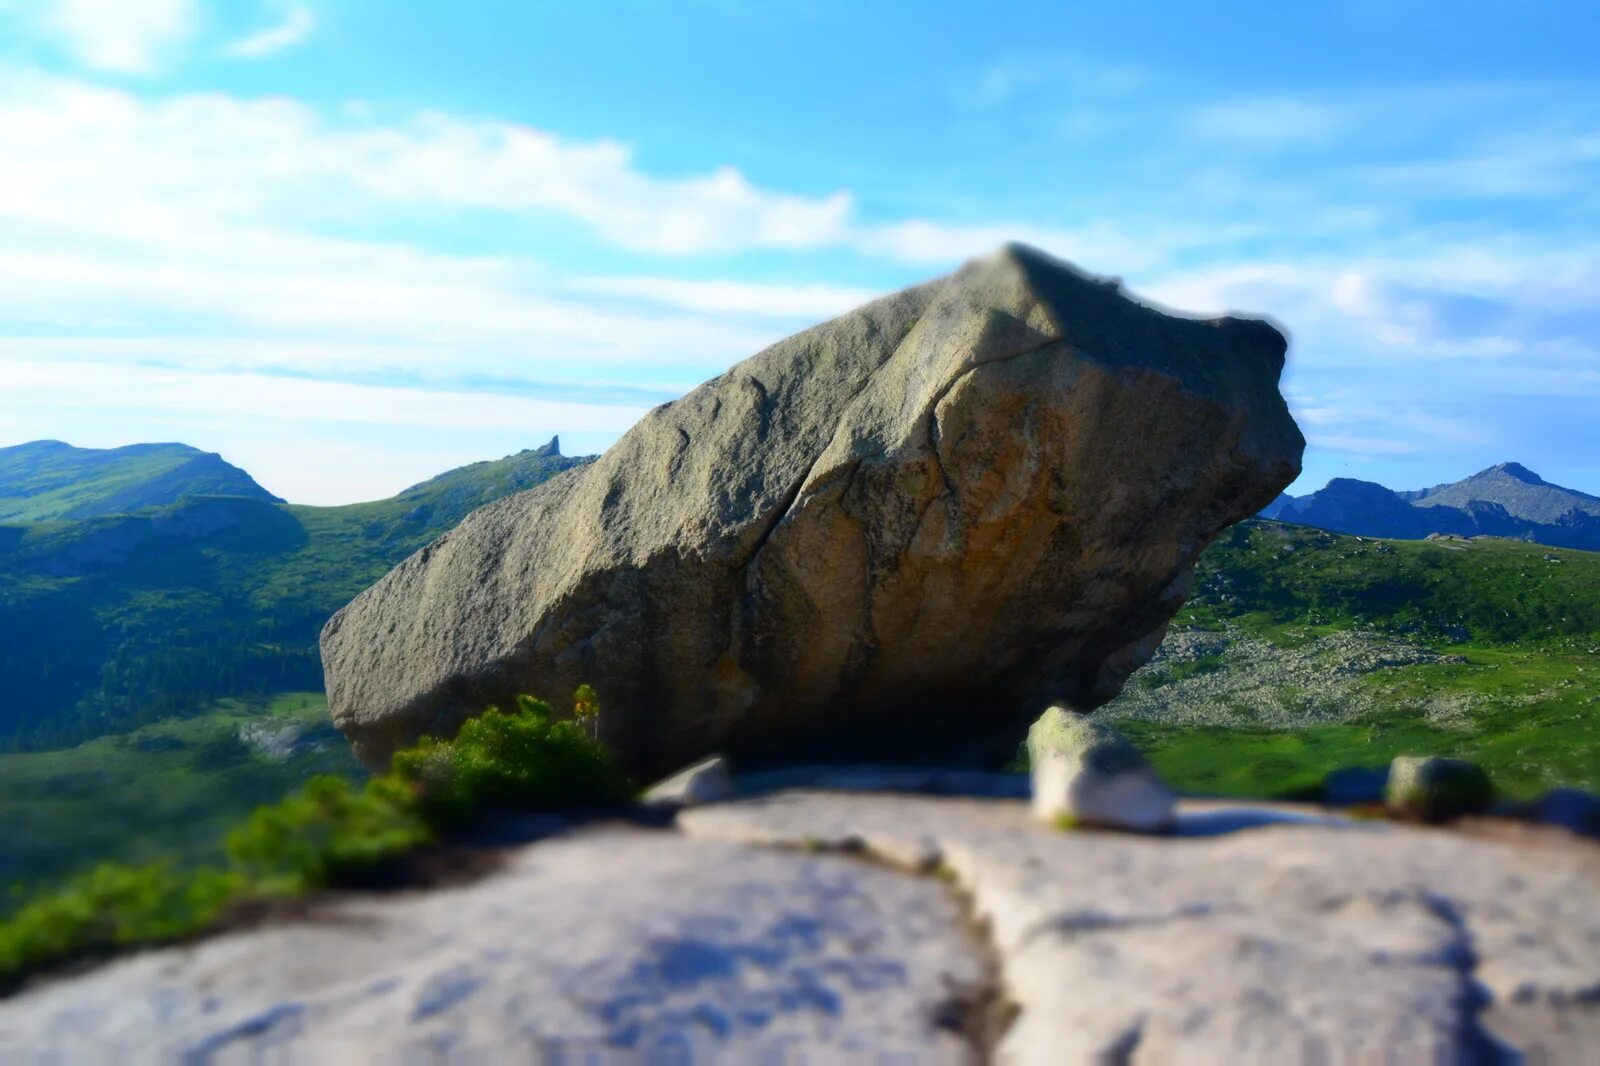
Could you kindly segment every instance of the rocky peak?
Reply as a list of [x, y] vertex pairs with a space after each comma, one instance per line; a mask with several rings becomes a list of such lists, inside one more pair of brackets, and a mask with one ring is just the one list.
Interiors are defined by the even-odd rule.
[[1524, 466], [1515, 462], [1503, 462], [1473, 476], [1469, 481], [1496, 476], [1508, 478], [1529, 485], [1543, 485], [1548, 484], [1541, 477]]

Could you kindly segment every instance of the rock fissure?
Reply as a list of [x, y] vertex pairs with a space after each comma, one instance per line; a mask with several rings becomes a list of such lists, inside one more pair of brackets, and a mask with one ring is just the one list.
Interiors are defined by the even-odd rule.
[[992, 922], [980, 913], [971, 892], [936, 848], [907, 851], [886, 848], [860, 835], [848, 834], [829, 838], [807, 838], [801, 841], [767, 840], [748, 845], [789, 852], [834, 854], [903, 875], [939, 881], [959, 910], [962, 929], [975, 950], [983, 974], [981, 981], [946, 985], [947, 999], [935, 1009], [934, 1025], [959, 1036], [971, 1050], [975, 1064], [991, 1064], [1006, 1033], [1021, 1010], [1006, 992], [1003, 956], [995, 940]]
[[1463, 908], [1449, 897], [1435, 893], [1421, 893], [1418, 901], [1453, 932], [1454, 941], [1440, 962], [1459, 974], [1460, 989], [1457, 1007], [1460, 1027], [1460, 1042], [1470, 1066], [1513, 1066], [1524, 1061], [1523, 1056], [1485, 1026], [1483, 1016], [1495, 1000], [1492, 993], [1478, 978], [1480, 959], [1470, 923]]
[[1017, 939], [1019, 949], [1042, 937], [1054, 935], [1070, 938], [1111, 932], [1147, 929], [1211, 918], [1224, 913], [1244, 913], [1239, 907], [1221, 907], [1203, 902], [1186, 905], [1168, 913], [1119, 915], [1093, 910], [1054, 915], [1032, 925]]

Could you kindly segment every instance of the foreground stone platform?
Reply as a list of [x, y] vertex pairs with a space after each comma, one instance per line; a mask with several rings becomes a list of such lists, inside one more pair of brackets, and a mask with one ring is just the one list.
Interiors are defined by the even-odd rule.
[[1529, 833], [1505, 840], [1346, 819], [1310, 808], [1183, 801], [1175, 835], [1158, 837], [1050, 829], [1032, 820], [1021, 800], [795, 789], [681, 812], [675, 828], [593, 827], [506, 848], [503, 867], [469, 886], [332, 900], [303, 919], [143, 954], [0, 1001], [0, 1062], [181, 1062], [836, 1061], [1082, 1063], [1586, 1062], [1600, 1044], [1600, 848], [1574, 838]]
[[996, 1050], [997, 1061], [1022, 1063], [1385, 1062], [1592, 1062], [1600, 1043], [1600, 848], [1572, 836], [1531, 834], [1518, 842], [1477, 839], [1454, 832], [1358, 821], [1301, 807], [1186, 801], [1173, 837], [1051, 831], [1030, 820], [1018, 802], [796, 792], [684, 813], [679, 823], [692, 838], [850, 848], [914, 868], [937, 870], [967, 893], [990, 932], [1006, 994], [1020, 1011]]

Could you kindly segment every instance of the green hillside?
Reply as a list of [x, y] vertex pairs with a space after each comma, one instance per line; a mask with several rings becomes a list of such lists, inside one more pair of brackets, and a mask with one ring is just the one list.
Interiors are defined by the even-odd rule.
[[139, 444], [113, 449], [78, 449], [60, 441], [39, 441], [0, 449], [0, 524], [14, 524], [77, 519], [125, 513], [176, 503], [188, 496], [205, 495], [239, 496], [267, 502], [280, 502], [243, 471], [217, 456], [182, 444]]
[[532, 486], [588, 460], [561, 456], [554, 440], [543, 448], [451, 471], [387, 500], [340, 507], [291, 506], [239, 496], [189, 496], [171, 504], [126, 514], [0, 527], [0, 751], [61, 747], [170, 716], [191, 713], [222, 698], [321, 688], [317, 635], [328, 617], [362, 589], [483, 503]]
[[287, 693], [269, 700], [226, 700], [191, 718], [166, 720], [59, 751], [0, 754], [0, 886], [45, 884], [103, 860], [139, 862], [170, 859], [183, 864], [216, 861], [221, 832], [261, 804], [273, 802], [317, 773], [363, 776], [343, 737], [328, 722], [325, 702], [320, 693]]
[[1117, 721], [1178, 787], [1247, 796], [1312, 792], [1327, 771], [1348, 766], [1383, 766], [1397, 753], [1443, 753], [1478, 759], [1509, 796], [1528, 796], [1558, 784], [1600, 789], [1600, 554], [1491, 538], [1383, 541], [1270, 522], [1249, 522], [1227, 533], [1201, 557], [1195, 592], [1157, 656], [1102, 713]]

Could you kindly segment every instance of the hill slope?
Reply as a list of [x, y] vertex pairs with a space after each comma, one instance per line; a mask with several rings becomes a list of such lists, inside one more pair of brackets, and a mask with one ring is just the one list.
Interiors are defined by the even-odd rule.
[[0, 750], [60, 746], [203, 707], [222, 697], [321, 688], [321, 667], [315, 640], [322, 625], [335, 610], [397, 563], [445, 531], [480, 504], [534, 485], [588, 460], [561, 456], [554, 440], [543, 448], [451, 471], [386, 500], [340, 507], [292, 506], [244, 496], [187, 496], [174, 503], [126, 514], [0, 527]]
[[1281, 794], [1312, 790], [1329, 770], [1349, 766], [1384, 766], [1395, 754], [1442, 753], [1475, 758], [1511, 795], [1530, 795], [1557, 784], [1600, 788], [1600, 554], [1501, 540], [1378, 541], [1258, 520], [1234, 527], [1202, 555], [1195, 591], [1158, 654], [1101, 713], [1118, 722], [1180, 788], [1236, 794]]
[[30, 523], [54, 520], [69, 520], [124, 513], [172, 504], [194, 494], [236, 496], [270, 502], [283, 502], [257, 484], [246, 472], [225, 462], [220, 456], [180, 444], [139, 444], [106, 450], [77, 448], [59, 441], [39, 441], [0, 449], [0, 523]]

